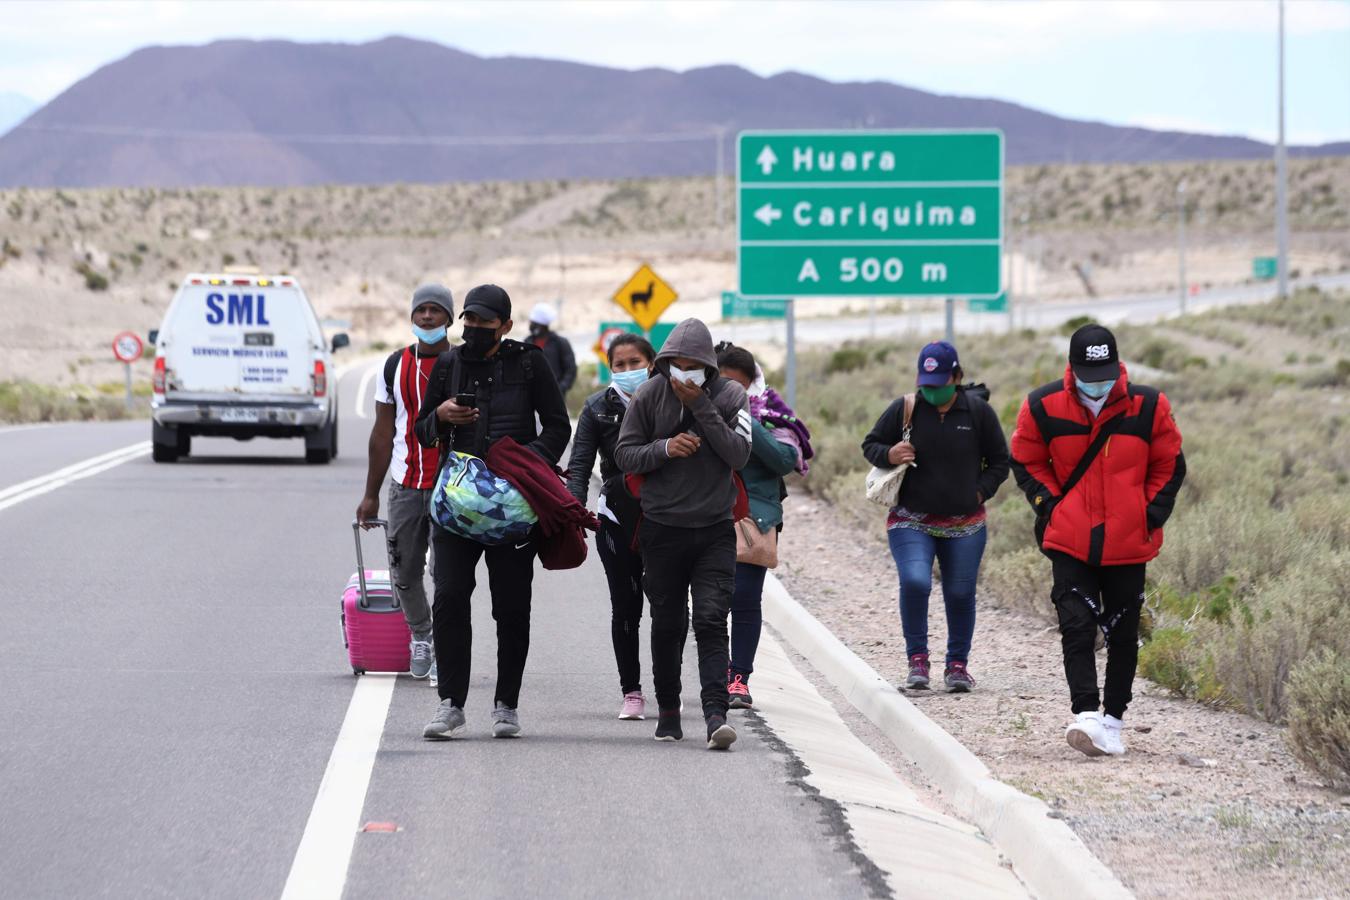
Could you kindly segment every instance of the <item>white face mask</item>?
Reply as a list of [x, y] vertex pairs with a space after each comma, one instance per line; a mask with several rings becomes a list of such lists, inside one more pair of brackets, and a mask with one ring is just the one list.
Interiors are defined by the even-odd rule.
[[706, 378], [706, 374], [705, 370], [701, 368], [693, 371], [684, 371], [673, 366], [669, 369], [671, 377], [686, 384], [692, 385], [696, 387], [701, 387], [705, 384]]

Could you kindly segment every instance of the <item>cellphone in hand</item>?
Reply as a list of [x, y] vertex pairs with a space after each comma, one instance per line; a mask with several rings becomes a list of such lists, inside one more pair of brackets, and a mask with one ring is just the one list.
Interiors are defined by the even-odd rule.
[[454, 398], [456, 404], [462, 407], [471, 408], [476, 408], [476, 394], [472, 392], [462, 392], [456, 394]]

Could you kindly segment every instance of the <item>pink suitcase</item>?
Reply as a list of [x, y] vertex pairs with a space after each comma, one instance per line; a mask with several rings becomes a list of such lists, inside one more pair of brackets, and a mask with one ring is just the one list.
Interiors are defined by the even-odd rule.
[[[358, 567], [348, 580], [342, 596], [342, 620], [343, 635], [353, 673], [358, 676], [369, 671], [388, 672], [407, 672], [410, 667], [410, 631], [393, 588], [389, 570], [365, 569], [362, 557], [360, 525], [353, 521]], [[369, 522], [387, 530], [387, 520], [377, 519]]]

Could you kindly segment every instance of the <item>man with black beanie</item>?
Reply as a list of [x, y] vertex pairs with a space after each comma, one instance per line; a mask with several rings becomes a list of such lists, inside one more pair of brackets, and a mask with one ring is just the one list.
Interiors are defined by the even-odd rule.
[[[484, 458], [493, 442], [508, 436], [555, 466], [570, 439], [571, 425], [560, 389], [537, 346], [504, 338], [512, 327], [510, 296], [501, 287], [489, 284], [472, 288], [464, 298], [462, 344], [439, 355], [430, 376], [415, 434], [424, 446], [438, 448], [441, 468], [452, 450]], [[432, 542], [434, 582], [433, 629], [441, 702], [423, 737], [443, 741], [461, 735], [466, 727], [464, 709], [468, 689], [472, 640], [471, 605], [477, 562], [485, 554], [498, 644], [498, 672], [493, 714], [493, 737], [519, 737], [518, 698], [529, 645], [531, 595], [536, 548], [532, 540], [520, 545], [487, 546], [436, 527]]]
[[[1144, 596], [1145, 564], [1157, 556], [1163, 544], [1163, 526], [1169, 517], [1186, 470], [1179, 431], [1166, 396], [1154, 388], [1130, 383], [1112, 332], [1093, 323], [1073, 333], [1064, 378], [1033, 391], [1022, 405], [1010, 446], [1016, 480], [1036, 512], [1036, 534], [1040, 548], [1052, 561], [1053, 582], [1051, 594], [1059, 619], [1066, 674], [1075, 721], [1065, 730], [1068, 744], [1088, 756], [1124, 754], [1121, 727], [1137, 665], [1139, 619]], [[1107, 657], [1104, 694], [1099, 695], [1094, 644], [1098, 627], [1106, 637]]]

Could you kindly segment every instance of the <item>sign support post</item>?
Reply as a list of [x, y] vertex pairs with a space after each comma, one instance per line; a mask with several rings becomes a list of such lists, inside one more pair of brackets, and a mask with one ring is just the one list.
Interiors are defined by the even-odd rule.
[[144, 346], [138, 335], [131, 332], [123, 332], [116, 335], [112, 343], [112, 347], [115, 358], [124, 363], [126, 395], [125, 399], [126, 407], [129, 411], [134, 408], [134, 402], [131, 364], [142, 357]]
[[950, 343], [954, 343], [954, 314], [955, 302], [954, 298], [948, 297], [945, 301], [945, 340]]
[[785, 387], [787, 394], [787, 402], [790, 408], [796, 409], [797, 396], [796, 387], [797, 377], [795, 325], [795, 310], [796, 298], [789, 298], [786, 303], [786, 364]]

